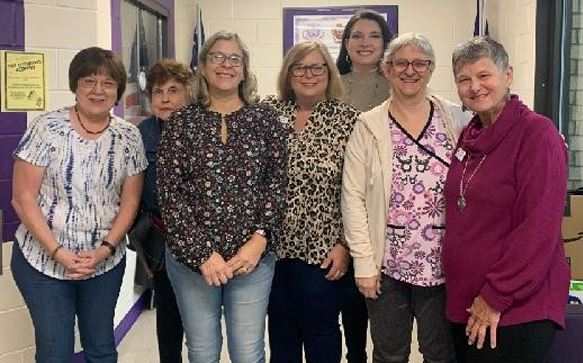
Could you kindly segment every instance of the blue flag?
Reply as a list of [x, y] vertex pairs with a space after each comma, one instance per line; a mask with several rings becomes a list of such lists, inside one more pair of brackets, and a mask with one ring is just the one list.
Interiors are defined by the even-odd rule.
[[204, 27], [202, 19], [202, 10], [197, 10], [197, 22], [193, 32], [192, 51], [191, 58], [190, 67], [195, 73], [198, 65], [198, 55], [203, 45], [205, 40]]
[[145, 29], [141, 10], [139, 13], [139, 63], [140, 71], [146, 72], [149, 68], [149, 64], [148, 49], [147, 45]]
[[484, 10], [484, 0], [477, 0], [477, 11], [475, 19], [473, 36], [485, 35], [488, 36], [489, 34], [489, 29], [488, 22], [485, 15]]

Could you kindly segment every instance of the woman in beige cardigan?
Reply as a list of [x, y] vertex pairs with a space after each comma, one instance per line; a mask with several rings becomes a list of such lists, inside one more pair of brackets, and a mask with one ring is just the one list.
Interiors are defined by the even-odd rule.
[[427, 38], [421, 35], [408, 33], [393, 40], [387, 49], [382, 66], [385, 74], [392, 87], [393, 96], [377, 107], [362, 114], [353, 131], [346, 149], [343, 174], [342, 209], [345, 234], [354, 262], [356, 284], [367, 300], [374, 348], [373, 362], [408, 361], [413, 318], [417, 319], [420, 349], [427, 362], [453, 362], [454, 356], [449, 327], [444, 314], [444, 281], [440, 258], [444, 219], [443, 185], [458, 135], [469, 118], [460, 107], [427, 92], [427, 85], [435, 66], [434, 52]]

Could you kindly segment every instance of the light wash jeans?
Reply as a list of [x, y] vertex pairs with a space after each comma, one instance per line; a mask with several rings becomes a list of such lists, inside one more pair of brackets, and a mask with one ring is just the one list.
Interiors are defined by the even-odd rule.
[[175, 292], [185, 331], [189, 363], [212, 363], [219, 362], [222, 345], [221, 320], [223, 310], [225, 317], [228, 349], [231, 363], [265, 363], [264, 335], [267, 309], [276, 259], [274, 254], [267, 255], [262, 258], [252, 273], [235, 277], [221, 287], [209, 286], [201, 275], [175, 260], [167, 249], [166, 254], [166, 269]]

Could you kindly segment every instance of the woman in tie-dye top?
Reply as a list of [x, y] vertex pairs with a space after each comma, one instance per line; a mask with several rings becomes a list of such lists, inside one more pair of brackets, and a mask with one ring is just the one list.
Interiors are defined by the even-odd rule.
[[72, 60], [69, 70], [69, 83], [76, 100], [75, 106], [62, 108], [38, 117], [26, 132], [14, 152], [13, 205], [22, 223], [16, 232], [11, 263], [13, 275], [30, 311], [35, 330], [36, 346], [36, 362], [71, 361], [74, 350], [74, 328], [76, 315], [87, 362], [117, 362], [117, 355], [113, 333], [114, 311], [125, 267], [125, 248], [124, 237], [134, 218], [139, 203], [143, 179], [142, 172], [147, 165], [141, 137], [137, 127], [109, 114], [111, 109], [124, 92], [127, 79], [123, 62], [110, 51], [92, 47], [80, 51]]

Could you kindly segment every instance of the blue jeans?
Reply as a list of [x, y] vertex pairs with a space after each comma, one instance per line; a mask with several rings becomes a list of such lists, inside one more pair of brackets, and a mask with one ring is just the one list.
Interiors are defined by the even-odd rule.
[[329, 281], [324, 278], [329, 269], [322, 269], [316, 265], [310, 265], [300, 259], [282, 259], [277, 262], [270, 300], [268, 315], [269, 339], [271, 352], [270, 363], [302, 363], [302, 345], [308, 363], [338, 363], [341, 359], [341, 335], [339, 325], [339, 314], [343, 299], [346, 282], [345, 278], [335, 281]]
[[186, 266], [176, 261], [167, 249], [166, 256], [166, 269], [176, 295], [186, 337], [189, 361], [193, 363], [210, 363], [219, 362], [222, 345], [221, 318], [224, 310], [229, 355], [232, 363], [260, 363], [265, 362], [264, 336], [265, 332], [265, 320], [275, 265], [275, 257], [272, 253], [262, 258], [252, 273], [235, 277], [221, 287], [209, 286], [201, 274], [193, 271]]
[[56, 363], [71, 362], [74, 352], [74, 333], [75, 315], [77, 315], [79, 331], [86, 362], [113, 363], [118, 361], [114, 338], [114, 312], [125, 269], [125, 258], [113, 269], [101, 275], [85, 280], [61, 280], [50, 277], [34, 269], [26, 260], [17, 244], [13, 244], [11, 266], [13, 276], [30, 312], [35, 331], [36, 355], [36, 362], [45, 363]]

